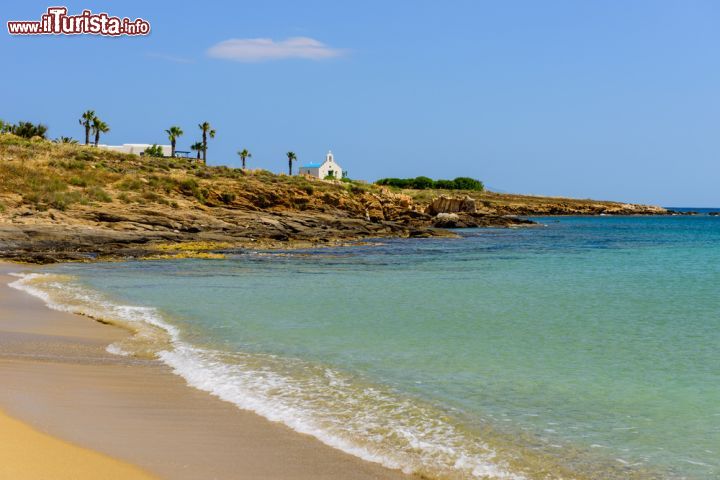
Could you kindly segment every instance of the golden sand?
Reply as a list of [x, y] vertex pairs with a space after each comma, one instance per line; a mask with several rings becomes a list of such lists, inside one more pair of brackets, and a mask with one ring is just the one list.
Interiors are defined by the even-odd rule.
[[81, 480], [85, 479], [124, 480], [143, 480], [157, 478], [148, 474], [137, 468], [96, 452], [67, 443], [38, 431], [0, 412], [0, 478], [7, 479], [40, 480]]

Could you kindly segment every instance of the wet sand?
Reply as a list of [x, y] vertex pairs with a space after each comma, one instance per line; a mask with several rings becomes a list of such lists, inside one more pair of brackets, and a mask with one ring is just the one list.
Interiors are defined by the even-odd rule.
[[[26, 269], [22, 266], [0, 264], [0, 385], [0, 408], [28, 430], [46, 439], [110, 462], [117, 458], [116, 466], [132, 469], [139, 477], [128, 475], [119, 478], [147, 478], [134, 465], [161, 478], [176, 479], [406, 479], [415, 478], [354, 457], [327, 446], [307, 435], [303, 435], [188, 386], [159, 362], [114, 356], [105, 351], [106, 345], [128, 334], [121, 329], [78, 316], [50, 310], [39, 299], [6, 286], [15, 279], [6, 273]], [[9, 443], [16, 435], [4, 433], [0, 441]], [[99, 472], [94, 478], [115, 478]], [[14, 475], [9, 478], [44, 478]]]

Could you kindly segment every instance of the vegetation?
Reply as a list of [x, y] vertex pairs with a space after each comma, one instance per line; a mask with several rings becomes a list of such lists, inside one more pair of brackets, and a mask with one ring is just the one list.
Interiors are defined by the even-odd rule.
[[41, 124], [34, 124], [31, 122], [22, 121], [15, 124], [6, 123], [0, 120], [0, 133], [11, 133], [20, 137], [27, 138], [39, 137], [45, 139], [48, 126]]
[[149, 147], [144, 150], [144, 155], [152, 157], [164, 157], [163, 151], [161, 147], [156, 144], [153, 144], [153, 145]]
[[293, 166], [293, 162], [297, 160], [296, 154], [294, 152], [290, 151], [285, 155], [287, 155], [289, 167], [289, 175], [292, 176]]
[[64, 136], [62, 136], [57, 138], [53, 141], [56, 143], [67, 144], [79, 144], [77, 143], [79, 142], [71, 137]]
[[242, 164], [242, 169], [245, 170], [246, 168], [246, 159], [252, 157], [252, 154], [246, 149], [241, 150], [243, 151], [239, 151], [236, 153], [240, 156]]
[[201, 153], [203, 149], [203, 147], [202, 142], [197, 142], [193, 144], [190, 146], [191, 150], [198, 152], [197, 153], [197, 160], [201, 160]]
[[89, 145], [90, 133], [93, 121], [95, 117], [95, 113], [94, 110], [86, 110], [81, 116], [79, 120], [80, 125], [84, 126], [85, 136], [85, 145]]
[[94, 146], [97, 147], [99, 143], [101, 133], [106, 133], [110, 131], [109, 126], [103, 121], [97, 117], [93, 117], [92, 130], [94, 137]]
[[406, 189], [422, 190], [429, 189], [461, 190], [484, 191], [484, 186], [481, 181], [467, 177], [458, 177], [453, 180], [434, 180], [428, 177], [420, 176], [421, 177], [403, 179], [399, 178], [384, 178], [377, 181], [376, 184], [384, 186], [388, 186]]
[[215, 138], [216, 132], [211, 126], [209, 122], [204, 122], [198, 125], [202, 133], [202, 156], [203, 164], [207, 164], [206, 160], [208, 144], [207, 145], [208, 137]]
[[168, 133], [168, 137], [171, 143], [171, 157], [175, 157], [177, 139], [184, 134], [183, 130], [178, 126], [172, 126], [164, 132]]
[[[23, 205], [39, 210], [67, 210], [80, 206], [100, 205], [106, 202], [129, 205], [161, 205], [173, 208], [193, 208], [198, 205], [228, 208], [251, 208], [323, 209], [338, 204], [338, 196], [354, 195], [349, 186], [329, 183], [297, 176], [277, 175], [264, 170], [245, 171], [226, 167], [208, 167], [192, 159], [134, 155], [69, 143], [59, 143], [26, 139], [10, 134], [0, 136], [0, 201], [11, 211]], [[381, 187], [372, 186], [377, 192]]]

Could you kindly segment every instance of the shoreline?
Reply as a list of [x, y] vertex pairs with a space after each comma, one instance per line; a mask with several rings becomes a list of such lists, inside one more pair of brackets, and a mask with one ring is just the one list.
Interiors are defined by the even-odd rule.
[[[48, 244], [36, 245], [31, 242], [13, 251], [2, 249], [3, 235], [10, 233], [0, 222], [0, 264], [35, 266], [68, 263], [86, 263], [143, 260], [174, 260], [188, 258], [211, 259], [224, 259], [226, 255], [244, 252], [287, 251], [362, 246], [390, 240], [406, 239], [459, 238], [455, 230], [505, 228], [538, 228], [544, 225], [527, 218], [605, 217], [622, 218], [703, 216], [695, 213], [669, 212], [660, 214], [634, 213], [587, 214], [583, 213], [570, 214], [540, 213], [517, 216], [509, 215], [496, 218], [509, 219], [509, 223], [493, 225], [471, 226], [446, 226], [414, 230], [404, 233], [325, 239], [321, 241], [257, 239], [251, 242], [228, 242], [227, 238], [214, 238], [210, 240], [184, 239], [167, 239], [161, 242], [126, 243], [121, 247], [113, 245], [113, 253], [106, 252], [104, 247], [77, 244], [71, 239], [78, 235], [96, 235], [98, 230], [90, 232], [63, 232], [51, 226], [32, 226], [35, 235], [42, 230], [45, 237], [51, 230], [59, 236]], [[12, 228], [23, 230], [21, 225]]]
[[[229, 479], [286, 478], [410, 479], [415, 477], [368, 462], [330, 447], [317, 440], [193, 388], [159, 361], [128, 358], [110, 354], [104, 348], [129, 334], [123, 330], [72, 314], [51, 310], [39, 299], [7, 286], [14, 279], [7, 273], [34, 270], [23, 265], [0, 262], [0, 379], [4, 387], [0, 393], [0, 411], [8, 415], [8, 422], [20, 421], [27, 429], [69, 448], [76, 448], [138, 473], [138, 477], [126, 476], [117, 478]], [[142, 476], [144, 471], [158, 477]]]

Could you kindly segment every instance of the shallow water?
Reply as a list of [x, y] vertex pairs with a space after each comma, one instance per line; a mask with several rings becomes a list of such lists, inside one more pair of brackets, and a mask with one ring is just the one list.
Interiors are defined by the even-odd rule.
[[465, 230], [461, 239], [384, 241], [377, 246], [298, 252], [237, 255], [222, 261], [192, 260], [58, 266], [47, 270], [53, 275], [25, 278], [18, 286], [34, 289], [57, 307], [129, 324], [141, 333], [132, 341], [110, 347], [117, 353], [148, 355], [157, 354], [193, 385], [364, 458], [411, 471], [453, 478], [662, 478], [720, 479], [720, 301], [716, 291], [720, 278], [720, 217], [540, 218], [546, 227], [515, 230]]

